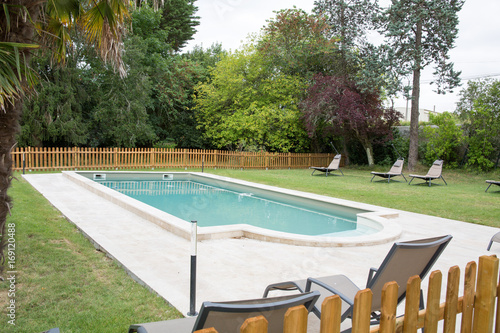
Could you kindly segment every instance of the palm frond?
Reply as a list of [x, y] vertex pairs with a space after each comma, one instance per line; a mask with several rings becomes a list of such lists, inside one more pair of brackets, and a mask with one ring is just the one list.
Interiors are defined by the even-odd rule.
[[36, 83], [37, 75], [29, 65], [24, 53], [20, 52], [20, 49], [33, 48], [37, 48], [39, 45], [8, 42], [0, 42], [0, 108], [4, 109], [5, 103], [10, 102], [12, 103], [15, 99], [27, 92]]
[[124, 76], [125, 72], [121, 56], [121, 42], [124, 29], [124, 22], [129, 16], [127, 5], [127, 1], [123, 0], [102, 0], [98, 2], [91, 0], [95, 5], [87, 11], [83, 17], [83, 22], [87, 36], [88, 41], [93, 44], [98, 46], [98, 50], [102, 58], [106, 61], [111, 61], [119, 71], [120, 75]]

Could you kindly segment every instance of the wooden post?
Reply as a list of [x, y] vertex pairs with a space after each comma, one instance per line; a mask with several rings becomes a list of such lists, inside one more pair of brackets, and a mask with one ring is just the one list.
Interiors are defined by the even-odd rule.
[[439, 271], [435, 271], [430, 274], [429, 281], [427, 300], [426, 305], [427, 305], [424, 322], [425, 332], [428, 333], [437, 333], [439, 317], [440, 315], [440, 299], [442, 279], [442, 273]]
[[[258, 317], [254, 317], [246, 319], [240, 329], [240, 333], [267, 333], [268, 331], [268, 322], [264, 316], [256, 316]], [[205, 332], [208, 333], [210, 332]]]
[[464, 292], [462, 306], [462, 312], [461, 333], [471, 333], [472, 331], [473, 314], [474, 306], [475, 289], [476, 279], [477, 264], [474, 262], [469, 262], [466, 267], [465, 271], [464, 282]]
[[307, 324], [308, 312], [306, 308], [302, 305], [289, 308], [285, 314], [284, 323], [284, 327], [283, 332], [290, 333], [307, 333]]
[[325, 299], [322, 304], [321, 310], [320, 333], [340, 333], [341, 316], [341, 312], [342, 308], [341, 299], [338, 295], [333, 295], [335, 296], [330, 296]]
[[445, 333], [449, 332], [450, 333], [455, 332], [458, 300], [458, 296], [460, 279], [460, 270], [458, 266], [454, 266], [449, 269], [447, 286], [446, 299], [445, 311], [444, 318], [444, 328], [443, 332]]
[[493, 328], [493, 322], [495, 301], [498, 275], [499, 263], [498, 258], [491, 256], [481, 256], [479, 259], [479, 265], [477, 281], [476, 296], [474, 304], [473, 333], [491, 332]]
[[398, 296], [398, 287], [397, 283], [393, 281], [385, 284], [382, 290], [382, 301], [380, 321], [380, 332], [385, 333], [390, 333], [395, 332], [396, 315]]
[[352, 320], [352, 333], [368, 333], [370, 330], [371, 309], [373, 294], [370, 289], [359, 290], [355, 297], [354, 306]]
[[420, 287], [421, 281], [419, 276], [411, 276], [407, 283], [406, 293], [405, 313], [403, 331], [405, 333], [416, 333], [418, 329], [418, 317], [420, 298]]

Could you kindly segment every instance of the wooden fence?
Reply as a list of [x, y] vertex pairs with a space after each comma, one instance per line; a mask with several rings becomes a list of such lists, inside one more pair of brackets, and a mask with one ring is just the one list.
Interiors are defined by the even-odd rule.
[[34, 171], [41, 170], [51, 171], [56, 170], [67, 170], [110, 169], [175, 168], [233, 168], [256, 169], [268, 169], [307, 168], [311, 166], [328, 166], [335, 155], [333, 154], [289, 153], [249, 152], [238, 152], [215, 150], [181, 149], [149, 148], [48, 148], [27, 147], [25, 148], [17, 148], [11, 153], [13, 160], [13, 170], [18, 171], [25, 169]]
[[[372, 297], [372, 293], [369, 289], [361, 290], [355, 298], [352, 320], [352, 333], [372, 333], [417, 332], [419, 328], [424, 328], [426, 333], [443, 332], [481, 333], [500, 332], [500, 300], [498, 296], [500, 287], [498, 283], [499, 261], [495, 256], [481, 256], [479, 260], [479, 267], [474, 261], [467, 264], [464, 276], [464, 287], [463, 296], [459, 297], [460, 275], [460, 269], [456, 266], [449, 268], [445, 302], [440, 305], [442, 275], [441, 271], [435, 271], [430, 275], [426, 306], [425, 310], [419, 310], [420, 294], [420, 278], [416, 276], [409, 279], [406, 288], [405, 316], [397, 318], [396, 314], [398, 285], [394, 282], [390, 282], [385, 285], [382, 295], [382, 308], [379, 326], [370, 326], [370, 317]], [[325, 299], [322, 305], [322, 314], [320, 326], [320, 333], [340, 333], [341, 302], [339, 296], [332, 296]], [[304, 306], [289, 308], [284, 319], [284, 333], [306, 333], [308, 313]], [[240, 333], [267, 333], [267, 320], [261, 316], [246, 320], [241, 327]], [[201, 333], [218, 333], [215, 329], [209, 328], [194, 332]], [[462, 314], [459, 326], [457, 328], [458, 314]]]

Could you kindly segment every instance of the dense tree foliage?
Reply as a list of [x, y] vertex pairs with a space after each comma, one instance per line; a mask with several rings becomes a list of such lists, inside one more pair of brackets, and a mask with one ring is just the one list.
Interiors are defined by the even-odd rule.
[[458, 13], [463, 6], [464, 0], [392, 0], [392, 4], [383, 15], [383, 30], [391, 50], [391, 62], [401, 75], [413, 75], [411, 106], [410, 142], [409, 161], [409, 169], [413, 170], [416, 165], [418, 157], [418, 120], [420, 89], [420, 79], [421, 71], [429, 65], [435, 64], [435, 82], [438, 93], [444, 93], [460, 84], [459, 72], [454, 71], [453, 64], [449, 60], [449, 52], [454, 46], [454, 42], [458, 33]]
[[[87, 48], [75, 31], [73, 38], [76, 42], [67, 54], [65, 67], [55, 65], [47, 58], [35, 58], [33, 63], [41, 78], [40, 84], [37, 88], [38, 94], [25, 105], [22, 122], [22, 132], [19, 140], [21, 145], [96, 146], [121, 146], [130, 147], [172, 144], [187, 147], [201, 147], [203, 143], [191, 109], [193, 86], [207, 75], [207, 70], [202, 65], [175, 53], [171, 43], [170, 29], [165, 29], [165, 16], [163, 10], [155, 10], [147, 4], [133, 11], [131, 16], [132, 30], [124, 39], [123, 60], [127, 76], [122, 78], [109, 66], [102, 63], [91, 49]], [[175, 35], [177, 42], [181, 44], [186, 41]], [[180, 23], [171, 18], [171, 23], [177, 26]], [[184, 37], [191, 38], [191, 34]]]
[[307, 97], [301, 104], [301, 108], [304, 114], [305, 120], [309, 135], [328, 135], [332, 134], [346, 138], [355, 138], [362, 146], [366, 154], [369, 166], [374, 164], [373, 151], [373, 143], [382, 142], [392, 138], [392, 132], [391, 127], [397, 123], [401, 115], [392, 108], [387, 109], [383, 107], [379, 94], [363, 91], [353, 82], [342, 77], [326, 76], [320, 74], [315, 76], [313, 85], [309, 87]]
[[430, 165], [437, 159], [441, 159], [445, 161], [447, 167], [457, 167], [459, 158], [460, 149], [463, 143], [463, 132], [459, 124], [458, 119], [455, 115], [447, 112], [439, 114], [430, 114], [430, 125], [423, 128], [423, 131], [426, 142], [425, 158], [425, 162]]
[[278, 72], [269, 71], [267, 61], [251, 44], [233, 53], [224, 54], [221, 59], [211, 73], [210, 80], [197, 86], [196, 104], [198, 121], [205, 131], [207, 137], [216, 147], [226, 149], [279, 151], [283, 152], [292, 151], [302, 151], [308, 148], [307, 136], [300, 121], [300, 113], [298, 109], [298, 103], [306, 88], [306, 84], [303, 78]]
[[302, 10], [296, 8], [277, 11], [275, 18], [268, 20], [268, 24], [262, 29], [261, 34], [256, 42], [258, 51], [267, 59], [269, 64], [276, 70], [288, 75], [299, 75], [306, 78], [311, 78], [315, 73], [328, 71], [335, 65], [334, 52], [336, 48], [337, 39], [333, 38], [327, 37], [329, 27], [324, 18], [314, 15], [309, 14]]
[[497, 163], [500, 155], [500, 81], [496, 80], [481, 80], [477, 81], [469, 81], [468, 86], [460, 92], [460, 100], [457, 106], [456, 112], [462, 121], [462, 125], [466, 135], [466, 141], [468, 145], [468, 158], [467, 165], [471, 167], [475, 167], [481, 170], [489, 170]]

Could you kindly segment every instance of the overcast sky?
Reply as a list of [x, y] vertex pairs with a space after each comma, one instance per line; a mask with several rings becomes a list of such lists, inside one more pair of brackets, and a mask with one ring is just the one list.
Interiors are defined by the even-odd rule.
[[[193, 40], [189, 43], [185, 50], [189, 50], [194, 45], [201, 45], [206, 48], [217, 42], [222, 43], [222, 48], [235, 50], [240, 47], [250, 33], [256, 33], [266, 24], [266, 20], [275, 17], [274, 11], [295, 6], [311, 13], [315, 0], [199, 0], [195, 3], [199, 9], [197, 15], [201, 17], [199, 26]], [[500, 0], [467, 0], [460, 13], [459, 37], [456, 41], [456, 47], [450, 53], [451, 59], [455, 64], [455, 69], [462, 71], [462, 87], [466, 86], [466, 80], [489, 76], [500, 79], [500, 27], [498, 15], [500, 11]], [[454, 94], [439, 95], [433, 92], [429, 83], [432, 78], [432, 67], [424, 71], [422, 78], [420, 106], [422, 108], [439, 111], [454, 111], [458, 96], [457, 92], [462, 88], [456, 88]], [[407, 107], [404, 99], [399, 99], [395, 101], [395, 107]], [[383, 4], [389, 3], [389, 0], [381, 0]]]

